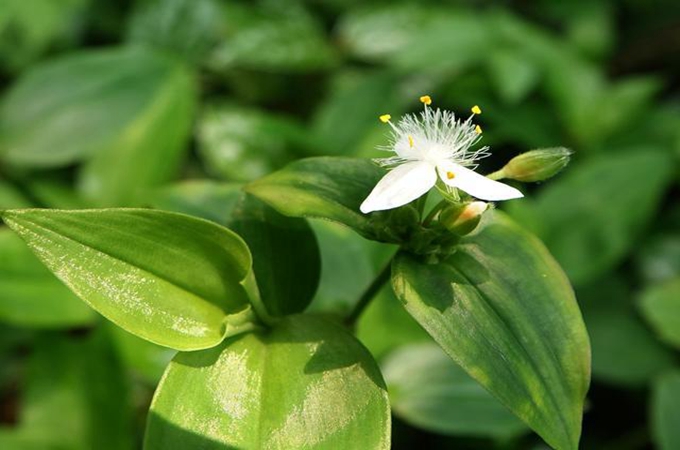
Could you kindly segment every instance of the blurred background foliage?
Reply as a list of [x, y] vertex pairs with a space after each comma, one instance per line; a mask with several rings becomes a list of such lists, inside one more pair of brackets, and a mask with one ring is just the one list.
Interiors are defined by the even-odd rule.
[[[674, 0], [468, 1], [266, 0], [0, 0], [0, 208], [142, 206], [185, 212], [229, 225], [243, 185], [300, 157], [319, 155], [378, 157], [387, 132], [376, 116], [388, 112], [394, 116], [418, 109], [417, 96], [428, 92], [439, 106], [465, 113], [474, 103], [483, 106], [484, 141], [495, 153], [482, 164], [489, 173], [520, 152], [539, 147], [568, 146], [575, 151], [573, 163], [556, 180], [527, 187], [527, 198], [499, 205], [543, 239], [566, 270], [576, 290], [593, 343], [593, 375], [582, 439], [582, 449], [680, 449], [680, 188], [680, 3]], [[146, 412], [153, 390], [173, 352], [145, 342], [103, 321], [55, 279], [12, 233], [0, 225], [0, 449], [139, 449]], [[440, 352], [385, 288], [358, 324], [358, 335], [380, 361], [390, 390], [395, 416], [393, 448], [540, 449], [545, 445]], [[312, 221], [321, 254], [321, 285], [309, 310], [330, 315], [346, 314], [393, 249], [364, 240], [342, 226]], [[287, 237], [293, 241], [309, 235], [302, 231]], [[281, 246], [282, 258], [296, 246]]]

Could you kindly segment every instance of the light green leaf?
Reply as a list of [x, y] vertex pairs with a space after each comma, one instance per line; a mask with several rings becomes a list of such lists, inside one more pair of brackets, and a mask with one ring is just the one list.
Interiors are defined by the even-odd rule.
[[231, 216], [232, 212], [243, 193], [241, 184], [233, 183], [223, 183], [210, 180], [202, 180], [198, 179], [181, 182], [153, 190], [148, 194], [148, 203], [155, 208], [191, 215], [213, 221], [220, 224], [225, 225]]
[[299, 124], [289, 118], [268, 114], [258, 110], [226, 105], [213, 105], [206, 108], [199, 118], [197, 131], [198, 149], [208, 172], [229, 181], [251, 181], [279, 169], [295, 158], [296, 150], [305, 149], [308, 144], [306, 130]]
[[[622, 153], [615, 156], [599, 157], [572, 166], [558, 179], [550, 183], [541, 193], [537, 200], [537, 213], [544, 223], [546, 232], [544, 239], [548, 247], [562, 265], [574, 284], [581, 285], [593, 280], [620, 262], [650, 221], [665, 190], [672, 180], [672, 162], [668, 156], [643, 147], [637, 151]], [[631, 184], [631, 177], [634, 173], [644, 176], [644, 182]]]
[[590, 368], [590, 349], [586, 332], [572, 289], [564, 273], [539, 241], [499, 213], [487, 213], [478, 231], [463, 240], [457, 252], [448, 259], [437, 264], [426, 264], [405, 253], [398, 254], [393, 264], [393, 288], [409, 312], [430, 334], [449, 356], [539, 434], [547, 443], [558, 449], [576, 449], [579, 441], [584, 398], [589, 384]]
[[145, 440], [145, 450], [176, 448], [224, 449], [228, 448], [251, 449], [390, 449], [390, 414], [386, 390], [376, 363], [367, 351], [344, 329], [327, 321], [307, 316], [289, 316], [265, 335], [247, 334], [228, 339], [221, 346], [205, 351], [179, 354], [170, 365], [153, 399]]
[[486, 61], [490, 78], [503, 101], [509, 104], [516, 104], [524, 99], [536, 85], [540, 78], [540, 71], [533, 60], [520, 52], [507, 49], [500, 49], [491, 53]]
[[487, 436], [505, 439], [516, 435], [526, 430], [526, 426], [458, 366], [434, 343], [406, 345], [390, 354], [381, 365], [388, 388], [393, 412], [408, 422], [416, 426], [438, 433], [471, 436]]
[[611, 384], [626, 386], [643, 386], [656, 376], [676, 365], [673, 353], [662, 346], [635, 313], [631, 292], [624, 280], [616, 277], [609, 276], [594, 282], [583, 289], [578, 289], [578, 297], [590, 337], [592, 348], [592, 369], [594, 378]]
[[680, 348], [680, 277], [660, 285], [649, 288], [643, 293], [640, 304], [642, 314], [661, 339], [665, 342], [677, 348]]
[[155, 343], [180, 350], [194, 350], [216, 346], [230, 330], [230, 314], [249, 314], [248, 297], [243, 284], [253, 284], [250, 253], [244, 242], [232, 232], [214, 223], [174, 213], [137, 209], [72, 210], [11, 210], [0, 213], [5, 222], [23, 238], [47, 267], [89, 305], [113, 322], [130, 332]]
[[246, 190], [267, 203], [284, 215], [327, 219], [341, 223], [370, 238], [374, 232], [370, 218], [359, 211], [359, 206], [385, 172], [369, 160], [326, 157], [318, 157], [300, 160], [290, 164], [283, 169], [246, 186]]
[[[16, 165], [35, 167], [49, 167], [62, 166], [100, 154], [116, 153], [121, 160], [107, 166], [109, 177], [121, 177], [132, 188], [149, 181], [152, 172], [155, 179], [165, 176], [175, 168], [191, 121], [191, 105], [194, 95], [192, 80], [183, 67], [167, 57], [154, 52], [138, 49], [119, 48], [78, 53], [52, 60], [36, 66], [26, 73], [11, 88], [0, 104], [0, 154], [6, 162]], [[113, 181], [106, 177], [97, 188], [90, 186], [89, 193], [106, 190]], [[127, 159], [130, 153], [138, 155], [132, 171]]]
[[680, 372], [676, 370], [665, 375], [656, 381], [652, 395], [652, 425], [654, 440], [658, 446], [658, 450], [674, 450], [680, 447], [680, 429], [678, 425], [680, 422]]
[[0, 321], [26, 327], [43, 328], [65, 328], [92, 324], [96, 315], [65, 286], [39, 261], [22, 240], [8, 229], [0, 228], [0, 291], [2, 295], [0, 302]]
[[258, 283], [261, 301], [269, 314], [275, 316], [292, 314], [304, 311], [311, 301], [318, 286], [321, 266], [319, 247], [312, 229], [304, 219], [283, 216], [266, 204], [252, 196], [245, 193], [235, 209], [227, 226], [243, 238], [250, 250], [253, 258], [253, 270]]

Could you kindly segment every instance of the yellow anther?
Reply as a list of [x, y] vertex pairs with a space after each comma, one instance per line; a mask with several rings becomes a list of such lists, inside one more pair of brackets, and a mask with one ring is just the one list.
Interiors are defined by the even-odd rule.
[[475, 131], [477, 134], [481, 134], [482, 132], [482, 128], [478, 125], [476, 125], [475, 130]]
[[419, 98], [419, 99], [422, 103], [426, 105], [430, 105], [432, 102], [432, 100], [430, 96], [428, 95], [424, 95]]
[[471, 112], [476, 115], [478, 115], [482, 113], [482, 111], [478, 105], [476, 105], [471, 108]]
[[414, 141], [412, 137], [412, 136], [409, 135], [408, 137], [409, 143], [410, 148], [413, 148], [414, 146]]
[[380, 121], [384, 123], [390, 122], [391, 116], [390, 114], [385, 114], [380, 116], [379, 117]]
[[455, 174], [453, 172], [449, 171], [446, 174], [447, 178], [450, 180], [455, 178]]

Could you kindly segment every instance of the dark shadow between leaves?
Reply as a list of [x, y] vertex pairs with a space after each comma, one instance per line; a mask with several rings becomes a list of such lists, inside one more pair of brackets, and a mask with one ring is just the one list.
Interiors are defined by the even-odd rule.
[[172, 450], [243, 450], [243, 448], [232, 446], [219, 442], [207, 437], [185, 429], [167, 421], [166, 419], [151, 411], [149, 414], [144, 446], [145, 450], [155, 449]]
[[172, 360], [173, 363], [195, 368], [202, 368], [211, 366], [215, 364], [224, 350], [226, 348], [241, 339], [245, 334], [241, 334], [226, 339], [221, 343], [218, 346], [207, 349], [188, 352], [179, 352]]

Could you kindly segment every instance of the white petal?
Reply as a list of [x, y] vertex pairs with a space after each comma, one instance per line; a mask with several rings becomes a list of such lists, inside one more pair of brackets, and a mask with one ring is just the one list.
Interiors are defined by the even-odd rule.
[[392, 170], [380, 180], [373, 190], [360, 206], [360, 210], [364, 213], [390, 209], [402, 206], [420, 197], [430, 190], [436, 183], [437, 175], [434, 166], [427, 162], [416, 161], [402, 164]]
[[447, 161], [437, 165], [437, 169], [440, 177], [447, 185], [461, 189], [472, 196], [479, 199], [490, 201], [508, 200], [523, 197], [523, 194], [518, 190], [508, 185], [490, 179], [458, 164], [452, 163]]

